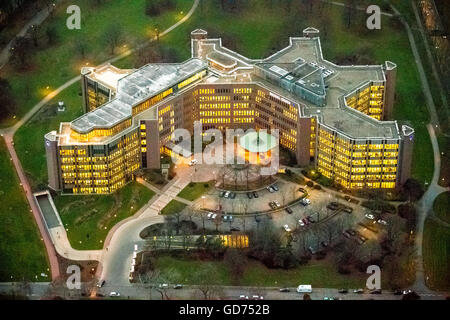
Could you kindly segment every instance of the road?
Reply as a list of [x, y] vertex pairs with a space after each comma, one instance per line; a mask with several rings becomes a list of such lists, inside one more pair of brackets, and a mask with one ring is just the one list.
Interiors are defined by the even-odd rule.
[[15, 39], [15, 38], [24, 36], [32, 25], [35, 26], [40, 25], [49, 15], [54, 9], [57, 3], [62, 0], [54, 0], [54, 6], [46, 7], [37, 13], [33, 18], [29, 20], [26, 24], [12, 40], [4, 47], [0, 53], [0, 68], [1, 70], [8, 61], [10, 57], [10, 52]]

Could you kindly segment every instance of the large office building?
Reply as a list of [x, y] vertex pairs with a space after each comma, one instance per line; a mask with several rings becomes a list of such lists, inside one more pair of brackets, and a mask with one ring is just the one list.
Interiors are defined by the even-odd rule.
[[83, 103], [86, 113], [69, 123], [61, 123], [60, 128], [45, 135], [46, 152], [50, 187], [67, 193], [82, 194], [104, 194], [114, 192], [132, 179], [136, 170], [143, 168], [160, 168], [160, 154], [169, 152], [172, 145], [171, 136], [177, 127], [193, 131], [194, 121], [200, 121], [204, 129], [214, 128], [221, 129], [232, 128], [279, 129], [279, 145], [295, 153], [299, 166], [313, 165], [325, 176], [349, 189], [366, 188], [397, 188], [409, 177], [414, 136], [414, 130], [407, 125], [390, 120], [395, 97], [396, 65], [388, 61], [381, 65], [339, 66], [323, 58], [318, 29], [308, 28], [303, 31], [303, 37], [290, 38], [289, 46], [264, 59], [250, 59], [222, 46], [221, 39], [208, 39], [206, 30], [196, 29], [191, 34], [192, 57], [183, 63], [159, 64], [148, 64], [136, 70], [122, 70], [109, 65], [96, 68], [82, 68]]

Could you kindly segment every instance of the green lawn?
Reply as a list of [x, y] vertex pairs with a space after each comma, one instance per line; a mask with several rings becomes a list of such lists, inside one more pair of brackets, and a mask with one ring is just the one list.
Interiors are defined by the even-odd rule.
[[[240, 284], [246, 286], [261, 286], [272, 287], [297, 286], [300, 284], [310, 284], [314, 287], [324, 287], [339, 288], [341, 287], [354, 288], [364, 287], [367, 276], [361, 273], [349, 275], [340, 275], [328, 260], [312, 261], [306, 265], [289, 270], [275, 269], [270, 269], [266, 267], [258, 261], [248, 260], [245, 271], [242, 277]], [[192, 284], [193, 276], [205, 261], [177, 258], [165, 255], [157, 258], [155, 265], [157, 269], [164, 270], [174, 270], [180, 274], [181, 281], [187, 284]], [[231, 272], [228, 266], [224, 263], [220, 261], [211, 261], [215, 271], [215, 284], [220, 285], [233, 285]]]
[[145, 204], [152, 198], [155, 193], [136, 182], [131, 182], [124, 187], [113, 194], [109, 195], [76, 196], [68, 195], [61, 195], [56, 197], [54, 201], [64, 225], [68, 230], [67, 234], [70, 242], [73, 248], [82, 250], [95, 249], [101, 249], [108, 232], [113, 226], [122, 220], [133, 215]]
[[182, 211], [187, 205], [183, 203], [176, 200], [172, 200], [161, 210], [161, 214], [164, 215], [169, 215], [177, 213]]
[[[3, 139], [0, 139], [0, 197], [1, 201], [0, 210], [0, 260], [1, 264], [0, 273], [0, 281], [20, 281], [23, 279], [31, 281], [50, 281], [49, 265], [44, 245], [22, 189], [19, 185], [19, 181], [7, 150]], [[42, 277], [40, 273], [45, 273], [49, 277]]]
[[[153, 36], [156, 24], [161, 31], [183, 18], [181, 12], [186, 13], [193, 4], [193, 0], [176, 0], [176, 9], [165, 13], [157, 17], [150, 17], [145, 14], [145, 6], [146, 0], [133, 0], [132, 4], [127, 0], [102, 1], [101, 5], [91, 0], [79, 0], [76, 4], [81, 8], [81, 30], [69, 30], [66, 26], [66, 20], [68, 16], [65, 9], [74, 2], [67, 0], [61, 3], [54, 12], [41, 26], [42, 33], [39, 41], [40, 45], [37, 49], [33, 48], [33, 55], [29, 62], [31, 66], [28, 71], [18, 72], [8, 65], [2, 71], [2, 77], [7, 78], [10, 82], [18, 107], [17, 116], [21, 117], [35, 104], [54, 89], [75, 76], [80, 74], [80, 68], [88, 63], [95, 66], [111, 57], [111, 50], [106, 46], [102, 36], [111, 25], [119, 25], [122, 31], [122, 39], [115, 55]], [[48, 47], [45, 31], [48, 26], [54, 27], [58, 40], [54, 45]], [[84, 58], [80, 52], [78, 43], [82, 43], [85, 49]], [[7, 126], [13, 123], [15, 119], [6, 119], [2, 125]]]
[[196, 200], [198, 198], [209, 191], [212, 187], [213, 186], [213, 182], [198, 183], [194, 183], [190, 182], [178, 195], [179, 197], [192, 201]]
[[428, 218], [425, 223], [424, 229], [423, 248], [423, 255], [425, 276], [428, 277], [427, 285], [431, 288], [437, 290], [444, 290], [448, 291], [450, 288], [450, 277], [449, 273], [450, 267], [450, 228], [443, 226], [431, 218]]
[[450, 223], [450, 192], [444, 192], [439, 195], [435, 200], [433, 206], [434, 213], [442, 220], [448, 223]]

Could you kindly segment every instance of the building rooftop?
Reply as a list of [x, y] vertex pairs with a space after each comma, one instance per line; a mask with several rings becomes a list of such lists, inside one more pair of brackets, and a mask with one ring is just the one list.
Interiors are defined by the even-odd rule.
[[148, 64], [123, 77], [118, 80], [117, 93], [115, 98], [109, 102], [94, 110], [85, 114], [71, 122], [71, 128], [80, 133], [87, 133], [96, 128], [110, 128], [131, 117], [133, 106], [167, 89], [188, 78], [201, 70], [206, 68], [206, 63], [202, 60], [193, 58], [188, 60], [183, 63], [165, 64]]

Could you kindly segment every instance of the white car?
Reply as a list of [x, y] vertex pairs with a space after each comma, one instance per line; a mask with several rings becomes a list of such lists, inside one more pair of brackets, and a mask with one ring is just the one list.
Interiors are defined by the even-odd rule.
[[211, 220], [215, 220], [217, 216], [217, 214], [215, 213], [211, 216]]
[[276, 206], [277, 208], [281, 207], [281, 204], [276, 200], [273, 201], [273, 202]]
[[112, 297], [120, 297], [120, 293], [118, 292], [112, 291], [114, 292], [110, 292], [109, 296]]
[[161, 284], [159, 284], [159, 288], [164, 289], [170, 288], [169, 287], [169, 285], [165, 283]]
[[211, 217], [215, 214], [213, 212], [209, 212], [207, 215], [207, 219], [209, 219], [209, 220], [213, 218]]
[[268, 186], [267, 189], [270, 193], [274, 193], [275, 192], [275, 188], [274, 190], [272, 186]]
[[224, 195], [224, 198], [229, 198], [230, 196], [230, 191], [226, 191]]
[[365, 214], [365, 216], [367, 219], [374, 220], [375, 218], [376, 217], [372, 214], [368, 213], [369, 214]]
[[298, 222], [301, 227], [305, 226], [305, 223], [301, 220], [303, 219], [299, 219]]
[[239, 298], [241, 300], [247, 300], [250, 298], [248, 296], [244, 295], [240, 295]]
[[378, 223], [383, 225], [387, 225], [387, 221], [386, 221], [382, 219], [378, 219], [377, 222]]
[[190, 159], [189, 166], [193, 166], [198, 163], [198, 160], [196, 159], [192, 159], [191, 161]]
[[305, 206], [309, 205], [311, 202], [309, 199], [305, 198], [304, 197], [301, 201], [301, 204]]
[[291, 229], [290, 228], [287, 224], [283, 226], [284, 230], [287, 232], [291, 232]]

